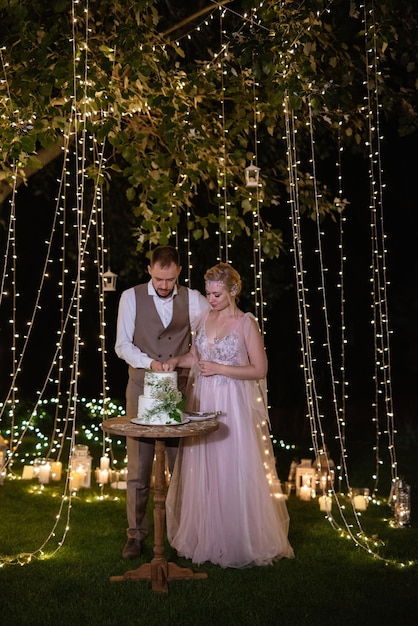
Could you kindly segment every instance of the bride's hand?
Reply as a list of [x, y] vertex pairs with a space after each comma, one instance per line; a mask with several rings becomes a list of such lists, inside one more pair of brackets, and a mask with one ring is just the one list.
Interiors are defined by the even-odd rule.
[[209, 361], [199, 361], [199, 366], [201, 375], [204, 376], [211, 376], [216, 374], [219, 373], [219, 364], [215, 362]]

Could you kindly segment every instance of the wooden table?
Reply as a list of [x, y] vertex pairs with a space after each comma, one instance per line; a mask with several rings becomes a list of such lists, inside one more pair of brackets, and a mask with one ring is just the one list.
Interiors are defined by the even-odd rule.
[[103, 431], [110, 435], [114, 434], [132, 437], [155, 438], [155, 453], [156, 457], [155, 468], [154, 501], [154, 545], [153, 550], [154, 556], [151, 562], [143, 564], [139, 568], [128, 571], [122, 576], [111, 576], [110, 581], [131, 580], [151, 580], [153, 591], [168, 592], [168, 580], [207, 578], [207, 573], [195, 573], [190, 569], [181, 567], [174, 563], [167, 561], [164, 555], [165, 515], [166, 482], [165, 475], [165, 438], [180, 438], [205, 435], [216, 430], [219, 426], [217, 419], [212, 419], [173, 426], [154, 426], [148, 425], [144, 426], [133, 424], [130, 417], [123, 416], [109, 419], [104, 421], [101, 426]]

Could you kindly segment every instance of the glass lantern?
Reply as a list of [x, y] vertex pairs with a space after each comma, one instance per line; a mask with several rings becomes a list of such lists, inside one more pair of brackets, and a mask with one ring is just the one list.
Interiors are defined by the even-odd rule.
[[260, 168], [254, 165], [251, 160], [251, 164], [247, 167], [246, 167], [244, 171], [245, 175], [245, 183], [247, 188], [257, 188], [259, 184], [259, 176]]
[[92, 458], [89, 453], [88, 447], [83, 445], [75, 445], [70, 460], [70, 483], [71, 489], [76, 490], [83, 488], [89, 488], [91, 484]]
[[410, 485], [403, 480], [398, 480], [395, 489], [394, 512], [396, 525], [399, 527], [410, 526], [411, 506], [411, 494]]
[[103, 285], [103, 290], [106, 291], [116, 291], [116, 286], [117, 274], [113, 273], [108, 267], [108, 270], [102, 275]]

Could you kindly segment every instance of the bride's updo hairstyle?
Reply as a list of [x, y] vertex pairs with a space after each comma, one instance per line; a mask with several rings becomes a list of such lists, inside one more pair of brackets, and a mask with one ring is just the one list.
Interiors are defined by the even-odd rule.
[[241, 293], [242, 283], [239, 273], [229, 264], [221, 262], [207, 270], [204, 276], [205, 281], [211, 283], [217, 283], [225, 287], [232, 296], [237, 296]]

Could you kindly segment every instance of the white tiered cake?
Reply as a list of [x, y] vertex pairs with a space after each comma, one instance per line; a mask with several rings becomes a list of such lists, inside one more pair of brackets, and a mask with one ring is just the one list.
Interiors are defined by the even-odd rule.
[[181, 423], [183, 417], [181, 411], [178, 407], [182, 401], [182, 395], [177, 386], [177, 372], [155, 372], [148, 369], [145, 374], [144, 385], [144, 394], [138, 397], [138, 416], [136, 422], [153, 425], [165, 425]]

